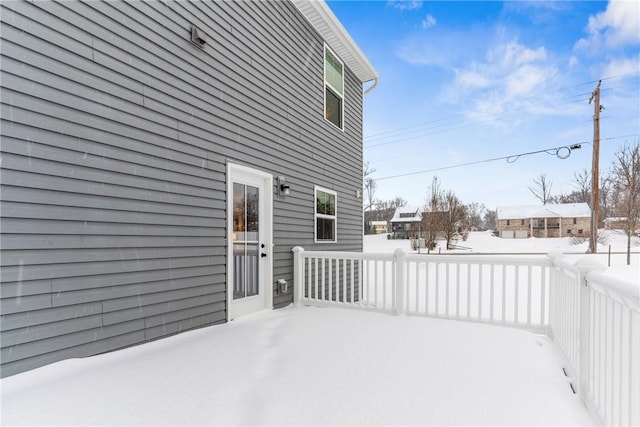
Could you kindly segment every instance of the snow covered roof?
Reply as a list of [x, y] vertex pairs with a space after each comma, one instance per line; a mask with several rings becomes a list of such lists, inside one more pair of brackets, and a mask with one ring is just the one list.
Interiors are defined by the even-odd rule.
[[371, 221], [371, 225], [374, 226], [385, 226], [387, 225], [387, 221]]
[[406, 207], [397, 207], [393, 217], [389, 222], [414, 222], [422, 220], [422, 214], [419, 208], [404, 206]]
[[497, 219], [516, 219], [539, 218], [555, 218], [559, 217], [566, 218], [591, 217], [591, 211], [587, 203], [569, 203], [565, 204], [530, 205], [520, 206], [507, 206], [497, 207]]

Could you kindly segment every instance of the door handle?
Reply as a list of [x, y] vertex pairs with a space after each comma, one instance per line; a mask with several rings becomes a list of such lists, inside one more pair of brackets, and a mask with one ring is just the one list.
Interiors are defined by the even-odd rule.
[[265, 253], [261, 253], [261, 257], [263, 258], [267, 256], [267, 254]]

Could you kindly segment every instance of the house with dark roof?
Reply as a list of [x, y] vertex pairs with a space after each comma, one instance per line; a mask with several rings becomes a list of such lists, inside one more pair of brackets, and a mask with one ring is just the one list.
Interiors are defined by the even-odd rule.
[[421, 229], [422, 213], [419, 208], [404, 206], [406, 207], [398, 207], [394, 213], [394, 215], [389, 222], [389, 232], [392, 233], [391, 237], [395, 239], [414, 239], [419, 237]]

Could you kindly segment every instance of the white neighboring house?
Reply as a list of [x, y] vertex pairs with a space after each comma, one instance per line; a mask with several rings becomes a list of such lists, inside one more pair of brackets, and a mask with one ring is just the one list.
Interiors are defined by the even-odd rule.
[[389, 221], [390, 227], [390, 231], [394, 239], [399, 239], [418, 238], [420, 231], [420, 226], [422, 219], [422, 211], [418, 208], [405, 206], [397, 208], [392, 219]]
[[590, 237], [591, 208], [585, 203], [569, 203], [567, 204], [550, 204], [544, 205], [508, 206], [497, 207], [496, 227], [500, 237], [507, 238], [547, 237], [551, 238], [566, 237]]

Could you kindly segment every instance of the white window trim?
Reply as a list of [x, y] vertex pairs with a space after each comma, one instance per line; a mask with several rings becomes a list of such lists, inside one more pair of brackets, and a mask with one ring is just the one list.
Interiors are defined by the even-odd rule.
[[[336, 53], [330, 48], [325, 44], [323, 52], [323, 78], [324, 82], [323, 87], [323, 117], [325, 121], [329, 123], [336, 128], [344, 132], [345, 122], [344, 110], [345, 100], [345, 87], [344, 80], [345, 68], [344, 63]], [[337, 61], [339, 61], [342, 66], [342, 81], [343, 93], [341, 94], [330, 84], [327, 82], [326, 69], [326, 52], [327, 50], [332, 54]], [[336, 126], [335, 124], [326, 118], [326, 91], [327, 87], [331, 89], [333, 93], [337, 95], [341, 100], [341, 127]]]
[[[315, 243], [337, 243], [337, 228], [338, 206], [338, 201], [337, 192], [332, 190], [317, 186], [314, 186], [313, 200], [314, 220], [314, 226], [313, 230]], [[318, 191], [328, 193], [334, 195], [335, 199], [335, 211], [333, 215], [318, 214], [316, 204]], [[317, 231], [317, 218], [326, 218], [334, 220], [334, 240], [318, 240]]]

